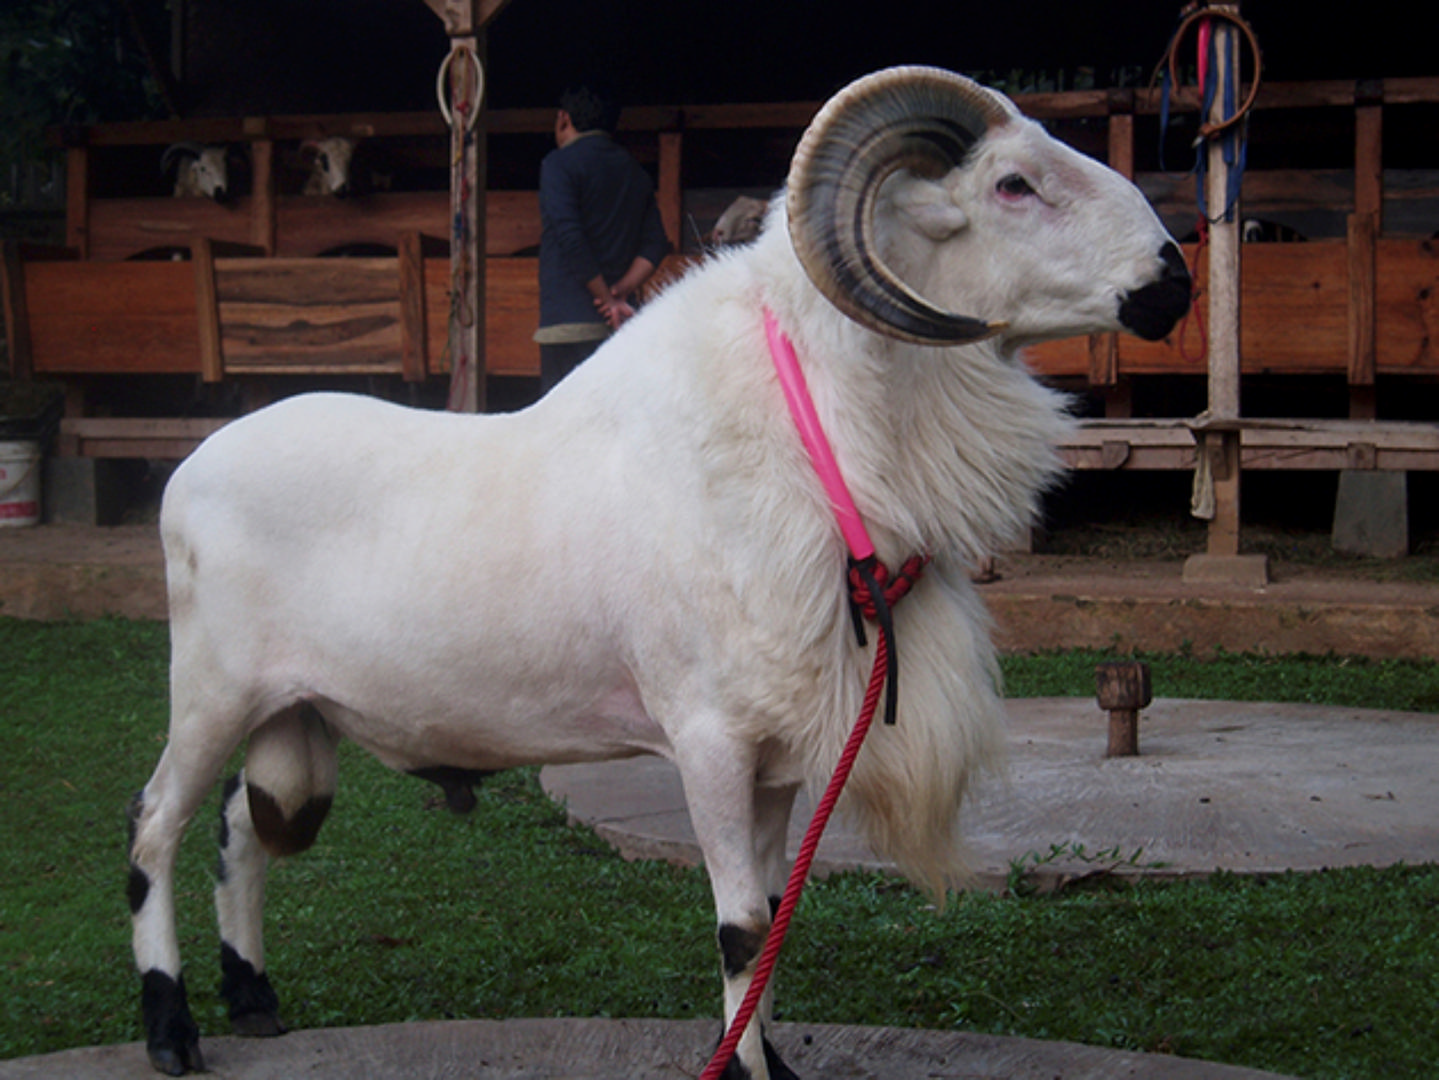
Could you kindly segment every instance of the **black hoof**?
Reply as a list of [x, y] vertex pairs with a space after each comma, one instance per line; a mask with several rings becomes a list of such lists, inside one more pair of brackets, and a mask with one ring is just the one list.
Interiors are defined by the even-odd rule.
[[152, 1065], [157, 1071], [176, 1077], [190, 1071], [203, 1072], [205, 1068], [199, 1045], [199, 1033], [188, 1008], [183, 976], [177, 979], [157, 970], [151, 970], [142, 976], [142, 1011], [147, 1037], [147, 1052]]
[[799, 1080], [798, 1076], [784, 1063], [768, 1039], [762, 1039], [767, 1068], [769, 1072], [770, 1080]]
[[[770, 1080], [799, 1080], [799, 1078], [782, 1060], [767, 1037], [762, 1037], [762, 1045]], [[735, 1057], [731, 1057], [722, 1076], [722, 1080], [753, 1080], [751, 1072]]]
[[189, 1072], [205, 1072], [205, 1067], [197, 1043], [179, 1051], [168, 1048], [148, 1048], [149, 1059], [154, 1069], [161, 1073], [172, 1076], [181, 1076]]
[[251, 963], [241, 958], [230, 945], [222, 942], [221, 957], [221, 995], [228, 1004], [232, 1030], [236, 1035], [250, 1037], [270, 1037], [284, 1034], [286, 1030], [278, 1015], [279, 1011], [278, 998], [265, 973], [256, 971]]

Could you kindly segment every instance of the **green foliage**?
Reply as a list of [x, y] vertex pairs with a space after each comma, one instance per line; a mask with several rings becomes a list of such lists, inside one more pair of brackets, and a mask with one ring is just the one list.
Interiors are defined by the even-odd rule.
[[1264, 656], [1223, 652], [1203, 658], [1184, 652], [1172, 654], [1122, 654], [1106, 650], [1076, 650], [1057, 653], [1006, 656], [1002, 662], [1006, 694], [1011, 697], [1058, 696], [1093, 697], [1095, 690], [1095, 665], [1118, 659], [1138, 659], [1149, 663], [1154, 694], [1158, 697], [1324, 704], [1339, 706], [1426, 712], [1439, 711], [1439, 666], [1431, 661], [1389, 660], [1332, 656]]
[[[0, 8], [0, 179], [8, 181], [8, 168], [46, 155], [43, 135], [47, 126], [152, 118], [162, 114], [144, 59], [136, 47], [124, 5], [116, 0], [7, 0]], [[0, 182], [0, 206], [8, 195], [7, 185]]]
[[1040, 891], [1034, 879], [1035, 871], [1061, 864], [1077, 863], [1086, 867], [1082, 881], [1091, 882], [1105, 878], [1121, 869], [1161, 870], [1168, 865], [1165, 861], [1143, 859], [1143, 849], [1139, 848], [1127, 855], [1117, 846], [1091, 852], [1084, 843], [1071, 841], [1063, 843], [1052, 843], [1047, 853], [1031, 851], [1018, 858], [1011, 860], [1006, 878], [1006, 890], [1008, 895], [1015, 897], [1034, 896]]
[[[1266, 877], [1217, 876], [1205, 882], [1146, 881], [1100, 874], [1085, 887], [1047, 895], [961, 895], [939, 912], [905, 884], [880, 874], [842, 874], [811, 885], [797, 913], [778, 978], [780, 1020], [962, 1029], [1175, 1053], [1317, 1078], [1429, 1077], [1439, 1044], [1427, 1005], [1439, 991], [1439, 868], [1399, 868]], [[288, 1022], [302, 1028], [464, 1017], [569, 1016], [718, 1017], [719, 993], [709, 889], [701, 870], [623, 860], [546, 798], [532, 769], [487, 780], [471, 816], [452, 816], [435, 788], [389, 772], [351, 746], [343, 746], [337, 802], [314, 850], [274, 866], [266, 917], [270, 967]], [[0, 1058], [138, 1039], [138, 983], [131, 966], [125, 880], [125, 804], [151, 770], [165, 739], [166, 626], [110, 620], [66, 625], [0, 619], [0, 841], [8, 859], [0, 915]], [[1154, 657], [1156, 686], [1180, 696], [1299, 695], [1288, 700], [1348, 700], [1366, 683], [1362, 704], [1401, 707], [1433, 691], [1435, 666], [1371, 664], [1334, 658]], [[225, 1032], [210, 889], [218, 798], [211, 797], [183, 842], [177, 888], [179, 929], [196, 1017], [206, 1035]], [[1006, 659], [1011, 692], [1092, 694], [1094, 653]], [[1141, 853], [1065, 850], [1057, 858], [1142, 864]], [[1020, 868], [1019, 881], [1050, 857], [1038, 854]]]

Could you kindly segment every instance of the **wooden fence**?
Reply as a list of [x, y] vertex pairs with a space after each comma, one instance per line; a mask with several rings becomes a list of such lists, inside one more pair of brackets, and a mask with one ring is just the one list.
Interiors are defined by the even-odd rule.
[[[386, 374], [415, 383], [446, 377], [448, 193], [441, 191], [377, 191], [352, 201], [306, 196], [285, 189], [278, 163], [296, 141], [333, 133], [445, 146], [446, 132], [437, 115], [393, 115], [268, 118], [106, 125], [67, 133], [67, 226], [63, 251], [7, 247], [2, 283], [10, 352], [17, 376], [63, 380], [70, 389], [66, 421], [71, 453], [120, 452], [122, 441], [85, 441], [104, 405], [85, 396], [90, 378], [103, 375], [195, 374], [204, 381], [278, 382], [296, 374]], [[1264, 86], [1255, 111], [1320, 110], [1352, 117], [1352, 162], [1332, 170], [1251, 170], [1245, 181], [1245, 214], [1337, 222], [1330, 234], [1298, 243], [1254, 244], [1244, 248], [1242, 371], [1249, 374], [1342, 376], [1351, 391], [1350, 420], [1374, 421], [1373, 388], [1379, 379], [1434, 379], [1439, 363], [1439, 160], [1426, 170], [1384, 170], [1381, 119], [1396, 110], [1439, 107], [1439, 78]], [[1157, 456], [1154, 447], [1187, 435], [1168, 421], [1131, 422], [1127, 387], [1133, 379], [1205, 373], [1202, 328], [1192, 319], [1162, 343], [1111, 335], [1045, 344], [1028, 353], [1033, 368], [1057, 382], [1091, 388], [1104, 399], [1107, 429], [1097, 424], [1068, 451], [1078, 467], [1190, 467], [1194, 451]], [[685, 153], [714, 132], [744, 131], [774, 143], [796, 138], [819, 103], [630, 109], [623, 134], [655, 168], [662, 214], [673, 240], [686, 234], [690, 219], [716, 214], [727, 194], [685, 187]], [[490, 191], [486, 197], [485, 372], [496, 377], [536, 374], [538, 199], [534, 191]], [[1021, 96], [1020, 107], [1136, 179], [1177, 234], [1197, 219], [1191, 179], [1135, 167], [1159, 101], [1144, 91], [1094, 91]], [[254, 182], [248, 194], [224, 206], [203, 199], [96, 195], [108, 156], [181, 140], [244, 144]], [[552, 124], [548, 110], [489, 113], [489, 139], [544, 136]], [[1403, 458], [1352, 451], [1375, 467], [1436, 468], [1435, 448], [1426, 443]], [[323, 253], [357, 243], [383, 245], [392, 255], [325, 259]], [[1290, 458], [1291, 468], [1367, 442], [1334, 435], [1324, 453]], [[157, 248], [175, 251], [179, 261], [136, 258]], [[1187, 250], [1203, 275], [1204, 252], [1191, 243]], [[1180, 93], [1173, 107], [1194, 111], [1192, 95]], [[156, 438], [155, 417], [135, 429]]]

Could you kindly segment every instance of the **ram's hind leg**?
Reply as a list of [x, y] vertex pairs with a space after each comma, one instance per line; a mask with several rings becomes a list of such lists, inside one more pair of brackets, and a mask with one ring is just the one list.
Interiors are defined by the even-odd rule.
[[311, 846], [331, 804], [336, 784], [336, 739], [319, 714], [309, 705], [297, 704], [276, 715], [250, 737], [243, 774], [227, 783], [221, 814], [219, 863], [215, 896], [221, 941], [222, 995], [227, 1003], [233, 1030], [239, 1035], [269, 1036], [283, 1033], [278, 1000], [266, 973], [262, 929], [265, 882], [270, 856], [297, 854]]
[[131, 911], [135, 962], [142, 979], [142, 1011], [149, 1057], [156, 1070], [172, 1075], [204, 1070], [197, 1029], [188, 1006], [175, 923], [174, 868], [182, 833], [207, 792], [211, 789], [235, 744], [216, 727], [205, 728], [197, 723], [173, 724], [168, 744], [148, 784], [130, 803], [130, 865], [127, 894]]

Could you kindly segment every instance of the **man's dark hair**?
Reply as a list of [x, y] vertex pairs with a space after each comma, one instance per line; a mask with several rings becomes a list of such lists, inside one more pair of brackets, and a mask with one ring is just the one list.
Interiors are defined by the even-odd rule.
[[618, 103], [608, 91], [592, 83], [584, 83], [567, 88], [560, 97], [559, 107], [567, 113], [576, 131], [583, 132], [597, 129], [612, 133], [616, 130], [620, 111]]

